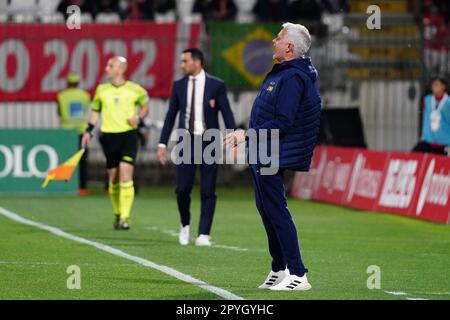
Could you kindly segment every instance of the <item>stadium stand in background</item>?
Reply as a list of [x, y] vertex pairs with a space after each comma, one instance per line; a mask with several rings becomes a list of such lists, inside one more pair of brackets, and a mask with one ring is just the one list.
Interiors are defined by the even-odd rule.
[[67, 17], [66, 8], [71, 5], [78, 5], [88, 21], [97, 21], [100, 15], [100, 20], [109, 15], [112, 22], [123, 21], [143, 20], [161, 22], [174, 22], [180, 20], [188, 21], [213, 20], [232, 20], [241, 23], [259, 21], [278, 21], [303, 19], [310, 20], [320, 20], [323, 13], [337, 13], [348, 10], [348, 0], [101, 0], [97, 1], [91, 0], [0, 0], [1, 23], [9, 21], [20, 23], [38, 22], [47, 23], [62, 23], [62, 17]]
[[[207, 68], [217, 75], [216, 68], [227, 69], [217, 62], [215, 45], [219, 42], [229, 45], [228, 56], [233, 57], [233, 44], [246, 34], [232, 31], [257, 23], [263, 26], [272, 23], [279, 29], [283, 21], [297, 21], [306, 25], [312, 31], [314, 44], [310, 54], [319, 71], [319, 81], [324, 108], [359, 108], [367, 148], [386, 150], [410, 150], [417, 140], [419, 131], [419, 104], [430, 74], [435, 72], [446, 73], [450, 72], [449, 53], [449, 1], [423, 0], [408, 1], [404, 0], [377, 1], [382, 13], [382, 25], [380, 30], [369, 30], [366, 25], [368, 15], [366, 11], [373, 1], [365, 0], [160, 0], [127, 1], [107, 0], [96, 1], [70, 0], [0, 0], [0, 24], [58, 24], [65, 23], [67, 5], [78, 4], [82, 12], [81, 23], [101, 26], [105, 24], [124, 24], [138, 22], [172, 23], [183, 24], [200, 23], [202, 28], [201, 47], [208, 53]], [[38, 101], [19, 99], [22, 101], [0, 101], [0, 128], [58, 128], [55, 101]], [[246, 124], [257, 88], [251, 82], [233, 81], [234, 73], [219, 75], [227, 81], [232, 108], [239, 124]], [[152, 122], [146, 132], [147, 140], [139, 162], [154, 162], [156, 145], [159, 134], [158, 124], [164, 117], [167, 107], [167, 97], [151, 97], [151, 110], [149, 118]], [[94, 144], [90, 160], [102, 164], [103, 158], [98, 144]], [[228, 60], [230, 65], [240, 72], [239, 79], [247, 76], [238, 61]], [[177, 38], [178, 46], [187, 46], [186, 39]]]
[[422, 10], [422, 20], [424, 31], [424, 59], [427, 72], [437, 74], [449, 74], [450, 70], [449, 52], [450, 34], [449, 30], [450, 16], [450, 2], [443, 0], [434, 1], [430, 0], [426, 0]]

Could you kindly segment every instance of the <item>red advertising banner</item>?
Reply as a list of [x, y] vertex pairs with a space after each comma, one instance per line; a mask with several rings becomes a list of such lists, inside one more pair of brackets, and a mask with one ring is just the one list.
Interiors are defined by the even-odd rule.
[[372, 151], [360, 149], [320, 146], [315, 149], [310, 171], [296, 173], [292, 189], [291, 196], [300, 199], [310, 199], [342, 205], [358, 209], [401, 214], [417, 218], [443, 223], [450, 223], [450, 157], [428, 154], [400, 152], [390, 152]]
[[385, 170], [388, 159], [388, 154], [385, 152], [364, 150], [357, 153], [355, 160], [352, 166], [351, 178], [347, 192], [342, 202], [347, 206], [358, 209], [375, 210], [378, 198], [385, 176]]
[[184, 48], [198, 45], [201, 29], [199, 24], [121, 23], [123, 24], [83, 24], [80, 29], [68, 29], [65, 24], [0, 24], [0, 101], [24, 101], [54, 100], [58, 91], [66, 88], [66, 77], [69, 72], [77, 72], [81, 75], [80, 87], [93, 93], [98, 84], [106, 81], [104, 71], [107, 60], [114, 55], [122, 55], [128, 59], [127, 77], [147, 89], [152, 97], [168, 97], [179, 63], [179, 55]]
[[336, 204], [343, 204], [344, 197], [348, 188], [354, 161], [358, 149], [331, 147], [322, 148], [321, 155], [321, 159], [319, 160], [320, 176], [319, 185], [317, 189], [313, 194], [313, 199]]
[[447, 157], [436, 155], [426, 154], [421, 177], [419, 177], [418, 184], [420, 187], [414, 196], [412, 209], [409, 213], [410, 216], [443, 223], [450, 223], [450, 171], [449, 158]]
[[382, 188], [381, 189], [375, 210], [380, 211], [396, 213], [404, 215], [408, 215], [413, 207], [413, 198], [415, 194], [419, 189], [419, 180], [424, 162], [424, 155], [419, 153], [391, 152], [393, 153], [389, 153], [389, 158], [385, 172], [385, 176]]
[[326, 161], [326, 154], [322, 152], [323, 148], [321, 146], [317, 146], [314, 150], [312, 161], [308, 172], [297, 172], [295, 176], [291, 192], [291, 197], [299, 199], [311, 199], [315, 196], [317, 196], [318, 189], [322, 172]]

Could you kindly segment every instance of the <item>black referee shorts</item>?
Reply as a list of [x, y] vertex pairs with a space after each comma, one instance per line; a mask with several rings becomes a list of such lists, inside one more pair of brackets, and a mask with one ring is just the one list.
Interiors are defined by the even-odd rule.
[[104, 133], [102, 132], [99, 138], [104, 154], [106, 158], [107, 169], [119, 167], [119, 162], [125, 162], [134, 165], [136, 159], [138, 148], [138, 134], [137, 130], [126, 131], [128, 132], [118, 133]]

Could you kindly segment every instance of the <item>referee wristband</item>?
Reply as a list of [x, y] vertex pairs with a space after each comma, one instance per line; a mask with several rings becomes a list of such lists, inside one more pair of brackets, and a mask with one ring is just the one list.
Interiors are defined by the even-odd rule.
[[146, 125], [145, 124], [143, 118], [139, 116], [137, 116], [138, 122], [139, 120], [138, 124], [138, 127], [142, 127]]
[[92, 138], [93, 134], [92, 132], [95, 126], [96, 125], [94, 125], [90, 123], [88, 123], [88, 127], [86, 128], [85, 132], [89, 133]]

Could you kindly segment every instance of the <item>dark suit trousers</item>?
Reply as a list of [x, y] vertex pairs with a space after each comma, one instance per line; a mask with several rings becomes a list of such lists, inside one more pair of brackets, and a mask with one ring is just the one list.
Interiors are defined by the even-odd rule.
[[279, 171], [276, 175], [261, 175], [259, 170], [256, 165], [250, 165], [257, 208], [261, 216], [268, 239], [269, 251], [272, 257], [272, 270], [276, 272], [285, 269], [287, 266], [291, 274], [301, 276], [308, 271], [303, 264], [301, 257], [296, 226], [288, 209], [285, 194], [283, 171]]
[[[182, 225], [185, 226], [190, 224], [191, 212], [190, 214], [191, 193], [195, 179], [196, 168], [199, 166], [201, 175], [201, 210], [198, 234], [204, 234], [208, 235], [210, 234], [216, 203], [216, 182], [218, 166], [217, 164], [213, 164], [209, 165], [204, 163], [198, 164], [193, 164], [193, 151], [191, 151], [191, 164], [183, 164], [176, 165], [176, 190], [178, 206]], [[202, 150], [205, 148], [206, 144], [203, 143]]]

